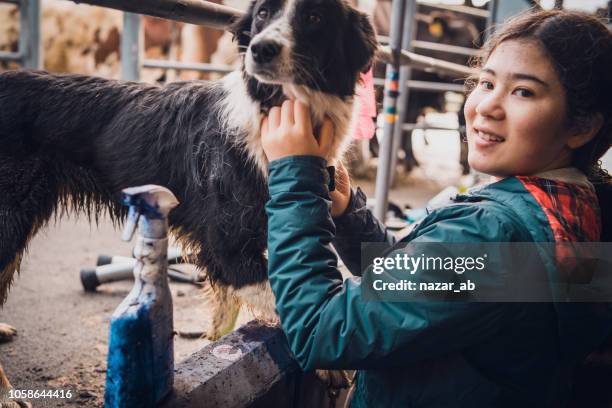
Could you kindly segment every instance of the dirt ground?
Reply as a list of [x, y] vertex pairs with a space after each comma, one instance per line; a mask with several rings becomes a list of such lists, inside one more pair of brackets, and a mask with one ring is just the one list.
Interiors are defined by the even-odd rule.
[[[94, 267], [98, 255], [102, 253], [129, 256], [133, 244], [120, 241], [120, 231], [115, 229], [107, 218], [103, 218], [97, 227], [83, 218], [69, 218], [52, 223], [34, 238], [24, 259], [21, 274], [16, 277], [8, 301], [0, 312], [0, 320], [17, 328], [18, 334], [12, 342], [0, 344], [0, 359], [14, 387], [23, 390], [72, 390], [73, 396], [70, 400], [44, 399], [33, 401], [35, 407], [97, 407], [103, 405], [109, 319], [113, 311], [133, 286], [129, 280], [101, 285], [96, 293], [85, 293], [80, 283], [79, 270]], [[183, 332], [204, 332], [210, 321], [210, 314], [201, 289], [189, 284], [171, 283], [174, 306], [174, 329]], [[449, 181], [443, 177], [436, 182], [431, 179], [432, 171], [439, 176], [444, 172], [426, 167], [399, 181], [402, 187], [391, 192], [391, 199], [401, 205], [421, 206]], [[175, 363], [180, 361], [209, 342], [205, 338], [188, 339], [176, 336], [175, 341]], [[371, 198], [374, 194], [374, 183], [370, 181], [357, 181]], [[241, 312], [239, 324], [251, 320], [249, 313], [246, 309]]]

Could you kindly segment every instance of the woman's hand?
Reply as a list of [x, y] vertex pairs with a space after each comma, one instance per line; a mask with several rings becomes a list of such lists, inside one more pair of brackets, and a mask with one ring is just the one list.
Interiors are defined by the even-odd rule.
[[330, 197], [332, 201], [331, 214], [334, 218], [343, 215], [347, 208], [350, 200], [351, 194], [350, 178], [346, 169], [341, 161], [335, 163], [335, 190], [330, 192]]
[[348, 206], [351, 194], [350, 185], [350, 180], [347, 170], [341, 162], [329, 163], [329, 157], [334, 135], [333, 123], [327, 117], [324, 121], [318, 140], [314, 136], [312, 128], [310, 110], [308, 106], [298, 101], [286, 100], [281, 107], [272, 107], [267, 118], [263, 119], [261, 128], [262, 140], [262, 146], [269, 161], [291, 156], [306, 155], [318, 156], [328, 160], [328, 165], [336, 165], [335, 178], [335, 190], [329, 193], [332, 200], [331, 216], [337, 217], [343, 214]]
[[269, 161], [291, 156], [306, 155], [318, 156], [328, 160], [334, 137], [334, 130], [333, 123], [327, 117], [323, 122], [318, 140], [313, 133], [310, 110], [306, 105], [298, 101], [286, 100], [281, 107], [271, 107], [268, 117], [263, 119], [261, 129], [263, 149]]

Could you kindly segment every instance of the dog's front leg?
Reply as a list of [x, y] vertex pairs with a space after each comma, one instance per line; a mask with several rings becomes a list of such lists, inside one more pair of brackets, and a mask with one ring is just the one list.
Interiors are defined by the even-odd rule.
[[257, 319], [273, 324], [279, 324], [279, 319], [276, 311], [275, 302], [275, 298], [268, 281], [267, 280], [261, 283], [246, 285], [238, 289], [234, 289], [235, 296], [240, 299], [243, 303], [249, 307]]
[[12, 399], [10, 393], [13, 388], [10, 383], [0, 363], [0, 408], [32, 408], [32, 405], [28, 402], [18, 399]]
[[235, 297], [231, 288], [220, 284], [213, 287], [209, 283], [204, 290], [205, 294], [212, 316], [212, 320], [211, 329], [206, 333], [206, 337], [211, 341], [215, 341], [233, 330], [241, 307], [240, 301]]

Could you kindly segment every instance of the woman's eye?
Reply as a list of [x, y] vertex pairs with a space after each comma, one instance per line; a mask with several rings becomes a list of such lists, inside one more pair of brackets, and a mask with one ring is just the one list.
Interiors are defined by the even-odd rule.
[[533, 92], [527, 89], [522, 88], [518, 88], [513, 92], [517, 95], [521, 97], [530, 97], [534, 95]]
[[269, 13], [267, 9], [263, 8], [258, 11], [257, 16], [260, 20], [261, 18], [262, 20], [267, 18]]
[[321, 15], [320, 15], [317, 13], [312, 13], [308, 15], [307, 19], [308, 23], [313, 24], [317, 24], [321, 22]]
[[489, 81], [485, 80], [480, 80], [479, 85], [483, 88], [488, 90], [492, 90], [494, 88], [493, 84]]

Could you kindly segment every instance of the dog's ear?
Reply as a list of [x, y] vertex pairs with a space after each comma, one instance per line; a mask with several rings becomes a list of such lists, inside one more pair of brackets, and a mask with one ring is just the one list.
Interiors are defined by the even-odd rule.
[[367, 15], [352, 8], [349, 11], [349, 16], [346, 35], [344, 39], [348, 62], [349, 66], [352, 71], [367, 72], [371, 67], [378, 45], [374, 29]]
[[233, 41], [237, 42], [238, 46], [243, 46], [245, 47], [249, 45], [251, 38], [251, 29], [253, 21], [253, 12], [255, 1], [252, 1], [249, 7], [243, 16], [239, 18], [232, 22], [228, 28], [228, 31], [232, 33], [233, 37]]

